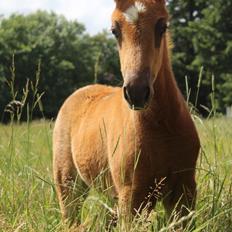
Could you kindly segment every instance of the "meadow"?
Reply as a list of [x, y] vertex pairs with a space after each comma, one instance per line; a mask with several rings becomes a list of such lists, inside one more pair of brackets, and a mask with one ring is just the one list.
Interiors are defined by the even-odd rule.
[[[52, 232], [59, 231], [68, 231], [67, 227], [62, 222], [53, 182], [52, 173], [52, 136], [53, 122], [44, 120], [27, 123], [13, 123], [6, 125], [0, 125], [0, 231], [8, 232], [15, 231], [42, 231]], [[232, 119], [220, 118], [216, 117], [202, 120], [196, 117], [195, 120], [201, 140], [202, 147], [198, 162], [197, 169], [198, 197], [196, 211], [192, 213], [196, 226], [194, 232], [202, 231], [213, 232], [232, 232]], [[97, 192], [96, 186], [92, 188], [90, 195], [85, 201], [79, 215], [82, 221], [86, 226], [86, 231], [105, 231], [107, 220], [109, 213], [114, 206], [113, 200]], [[112, 231], [144, 232], [147, 231], [173, 231], [173, 224], [166, 221], [164, 214], [164, 210], [160, 202], [147, 220], [142, 216], [123, 228], [120, 223]]]

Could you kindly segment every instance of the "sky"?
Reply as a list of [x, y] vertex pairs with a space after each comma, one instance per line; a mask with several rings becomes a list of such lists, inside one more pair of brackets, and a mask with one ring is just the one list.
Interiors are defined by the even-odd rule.
[[85, 25], [87, 31], [92, 35], [102, 31], [104, 29], [109, 29], [111, 21], [110, 20], [112, 12], [114, 8], [114, 0], [92, 0], [86, 1], [88, 0], [0, 0], [0, 15], [7, 16], [14, 12], [26, 14], [33, 12], [39, 9], [51, 11], [64, 15], [68, 19], [73, 20], [77, 20]]

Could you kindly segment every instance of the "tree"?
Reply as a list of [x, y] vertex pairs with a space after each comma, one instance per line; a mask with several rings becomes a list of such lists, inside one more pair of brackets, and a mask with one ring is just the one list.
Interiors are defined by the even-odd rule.
[[198, 74], [202, 65], [192, 66], [196, 53], [193, 42], [194, 34], [190, 25], [194, 22], [199, 21], [203, 17], [202, 12], [208, 5], [207, 1], [199, 0], [200, 1], [188, 0], [189, 1], [181, 0], [168, 0], [168, 6], [171, 17], [171, 32], [173, 40], [174, 45], [173, 58], [173, 63], [174, 71], [179, 86], [185, 95], [186, 84], [185, 79], [186, 75], [188, 78], [188, 84], [191, 89], [191, 97], [190, 99], [193, 103], [196, 97], [193, 93], [195, 92], [198, 80]]
[[210, 80], [212, 75], [216, 76], [215, 77], [216, 87], [216, 92], [218, 108], [221, 112], [225, 111], [225, 105], [232, 105], [232, 68], [231, 64], [232, 56], [232, 16], [231, 12], [232, 6], [232, 1], [224, 1], [220, 0], [216, 1], [209, 1], [210, 5], [202, 11], [203, 16], [202, 19], [196, 22], [192, 23], [191, 27], [195, 35], [193, 40], [194, 48], [196, 55], [192, 63], [193, 67], [198, 67], [201, 65], [203, 65], [207, 71], [204, 80], [203, 84], [203, 88], [206, 90], [211, 84]]
[[119, 57], [118, 53], [116, 40], [112, 37], [112, 35], [105, 31], [101, 32], [103, 33], [96, 34], [98, 35], [92, 37], [92, 41], [91, 45], [92, 49], [92, 53], [95, 54], [96, 61], [95, 66], [95, 82], [102, 83], [102, 84], [119, 85], [122, 81], [119, 62]]
[[[101, 34], [92, 38], [86, 33], [83, 25], [75, 21], [68, 21], [62, 16], [42, 11], [37, 12], [26, 16], [15, 14], [6, 19], [2, 19], [0, 25], [0, 89], [1, 93], [0, 104], [0, 113], [11, 100], [11, 98], [5, 80], [9, 80], [12, 75], [10, 67], [12, 66], [12, 56], [14, 53], [15, 79], [15, 90], [20, 90], [26, 85], [28, 79], [31, 81], [35, 80], [38, 64], [40, 61], [40, 82], [38, 86], [40, 92], [45, 92], [42, 99], [45, 116], [50, 117], [54, 117], [57, 113], [59, 108], [67, 96], [68, 96], [76, 89], [90, 83], [94, 82], [95, 76], [97, 57], [100, 53], [100, 76], [107, 72], [111, 72], [118, 76], [117, 59], [113, 58], [116, 44], [106, 33]], [[17, 98], [21, 99], [21, 92], [19, 91]], [[39, 112], [35, 112], [35, 116], [40, 117]], [[32, 96], [29, 96], [30, 103]]]
[[[15, 90], [22, 90], [28, 80], [34, 80], [39, 61], [41, 61], [40, 86], [40, 90], [45, 92], [43, 99], [44, 109], [47, 116], [54, 116], [54, 113], [61, 104], [64, 98], [77, 86], [78, 80], [84, 80], [85, 67], [82, 61], [81, 55], [77, 53], [79, 44], [84, 35], [84, 26], [76, 22], [68, 22], [64, 17], [41, 11], [26, 16], [13, 14], [9, 19], [2, 19], [0, 29], [0, 62], [1, 80], [9, 78], [11, 75], [10, 69], [12, 61], [12, 53], [15, 57]], [[11, 99], [8, 98], [1, 102], [1, 107], [4, 107]], [[86, 82], [91, 81], [88, 78]]]
[[211, 84], [212, 75], [215, 75], [216, 85], [217, 100], [219, 110], [224, 111], [225, 109], [224, 103], [232, 104], [231, 93], [231, 85], [225, 84], [231, 81], [232, 74], [230, 62], [232, 55], [232, 15], [230, 12], [232, 5], [231, 1], [214, 0], [206, 1], [201, 0], [197, 1], [190, 0], [186, 1], [182, 0], [170, 0], [168, 3], [171, 15], [171, 31], [173, 36], [174, 46], [173, 59], [174, 71], [176, 75], [178, 83], [183, 92], [185, 88], [185, 76], [188, 76], [189, 84], [192, 95], [190, 99], [193, 103], [195, 100], [195, 95], [199, 72], [202, 66], [204, 67], [203, 78], [197, 106], [202, 114], [206, 113], [201, 106], [201, 104], [210, 108], [211, 103], [210, 94], [212, 90]]

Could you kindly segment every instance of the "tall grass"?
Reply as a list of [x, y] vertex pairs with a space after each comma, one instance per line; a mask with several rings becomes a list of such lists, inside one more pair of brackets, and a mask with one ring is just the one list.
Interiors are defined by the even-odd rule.
[[[52, 178], [52, 160], [51, 139], [52, 127], [53, 123], [44, 120], [30, 123], [30, 127], [25, 123], [11, 126], [6, 124], [0, 126], [0, 231], [64, 231], [66, 227], [62, 225]], [[212, 120], [198, 121], [197, 124], [202, 144], [202, 151], [199, 158], [197, 170], [198, 198], [196, 211], [193, 216], [196, 220], [196, 229], [193, 231], [210, 231], [219, 232], [223, 231], [228, 232], [232, 231], [232, 147], [231, 143], [232, 139], [232, 127], [231, 120], [223, 118], [216, 118]], [[114, 207], [115, 202], [97, 191], [98, 185], [91, 189], [90, 195], [83, 204], [81, 213], [82, 222], [86, 224], [88, 231], [105, 231], [107, 221], [110, 217], [110, 210]], [[159, 202], [154, 212], [150, 215], [149, 220], [145, 220], [145, 215], [128, 225], [129, 231], [168, 231], [168, 226], [165, 222], [164, 210]], [[123, 231], [120, 225], [113, 230], [118, 231]]]

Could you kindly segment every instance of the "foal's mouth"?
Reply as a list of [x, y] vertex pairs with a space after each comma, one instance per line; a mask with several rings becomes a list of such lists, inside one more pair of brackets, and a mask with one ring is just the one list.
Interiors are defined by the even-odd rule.
[[143, 111], [147, 109], [149, 105], [150, 104], [146, 104], [142, 107], [131, 105], [128, 103], [130, 109], [134, 111]]

